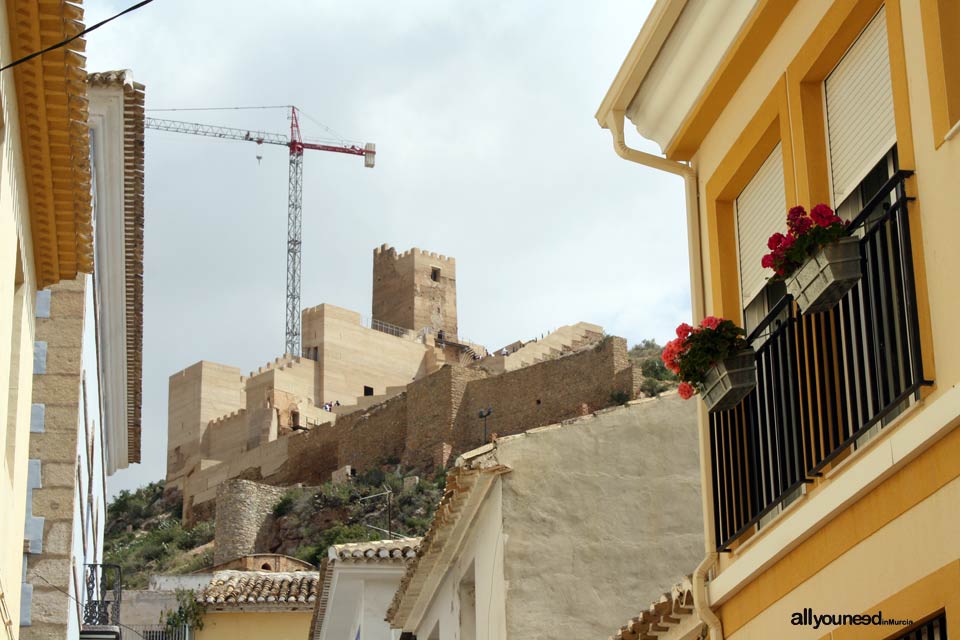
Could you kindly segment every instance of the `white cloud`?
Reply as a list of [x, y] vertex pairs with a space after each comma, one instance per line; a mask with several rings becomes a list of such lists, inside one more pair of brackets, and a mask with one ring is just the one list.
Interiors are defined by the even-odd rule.
[[[386, 242], [402, 250], [414, 245], [457, 257], [460, 333], [493, 347], [580, 320], [596, 322], [634, 342], [646, 337], [668, 338], [677, 323], [690, 317], [682, 181], [620, 160], [592, 116], [648, 12], [651, 2], [384, 2], [205, 2], [160, 0], [97, 31], [88, 38], [89, 69], [130, 68], [147, 87], [148, 107], [175, 107], [294, 104], [350, 138], [378, 143], [377, 169], [365, 170], [357, 157], [311, 153], [304, 158], [303, 305], [330, 302], [369, 314], [372, 248]], [[283, 147], [259, 149], [255, 146], [149, 131], [147, 141], [144, 403], [143, 463], [110, 479], [112, 492], [164, 476], [167, 377], [202, 358], [250, 369], [278, 355], [283, 343], [287, 158]], [[282, 132], [289, 126], [281, 110], [150, 114]], [[125, 7], [125, 1], [88, 4], [88, 25]], [[327, 135], [305, 118], [304, 135]]]

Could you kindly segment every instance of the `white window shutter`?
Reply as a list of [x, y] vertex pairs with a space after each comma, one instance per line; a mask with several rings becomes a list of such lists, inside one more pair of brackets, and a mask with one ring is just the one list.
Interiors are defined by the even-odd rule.
[[769, 252], [767, 242], [772, 233], [786, 231], [786, 199], [781, 145], [779, 143], [738, 197], [736, 203], [737, 232], [741, 282], [741, 292], [744, 309], [760, 292], [774, 271], [761, 267], [762, 256]]
[[896, 135], [885, 14], [883, 7], [860, 35], [825, 81], [827, 128], [832, 183], [835, 206], [843, 202], [847, 197], [896, 142]]

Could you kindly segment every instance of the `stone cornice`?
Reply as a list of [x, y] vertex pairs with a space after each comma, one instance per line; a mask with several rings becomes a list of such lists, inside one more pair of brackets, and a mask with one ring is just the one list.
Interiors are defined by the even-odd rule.
[[[83, 39], [79, 38], [69, 44], [19, 65], [13, 69], [16, 91], [32, 238], [38, 289], [75, 276], [80, 272], [91, 273], [93, 265], [91, 209], [91, 181], [87, 119], [86, 77]], [[78, 0], [8, 0], [7, 9], [12, 57], [17, 59], [82, 32], [83, 11]]]

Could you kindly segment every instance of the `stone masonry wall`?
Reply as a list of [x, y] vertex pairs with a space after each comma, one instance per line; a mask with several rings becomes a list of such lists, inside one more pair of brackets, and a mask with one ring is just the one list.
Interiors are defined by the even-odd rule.
[[286, 491], [285, 487], [272, 486], [244, 480], [235, 479], [224, 482], [218, 489], [216, 501], [216, 518], [214, 560], [215, 565], [255, 552], [255, 544], [261, 530], [272, 516], [274, 506]]
[[[595, 411], [613, 404], [613, 395], [620, 390], [633, 398], [634, 373], [627, 357], [626, 341], [613, 337], [580, 352], [496, 376], [478, 370], [449, 365], [408, 385], [406, 392], [368, 410], [340, 416], [334, 424], [322, 424], [305, 433], [291, 435], [249, 451], [234, 460], [193, 472], [184, 490], [185, 505], [193, 512], [192, 522], [210, 513], [201, 506], [214, 498], [217, 484], [240, 475], [274, 485], [319, 484], [329, 480], [332, 472], [346, 464], [362, 471], [398, 458], [403, 465], [428, 470], [451, 463], [454, 456], [483, 444], [483, 422], [476, 416], [481, 408], [493, 408], [493, 413], [487, 420], [488, 435], [506, 436]], [[266, 455], [266, 450], [283, 443], [286, 447]]]
[[483, 444], [483, 420], [478, 417], [479, 410], [490, 408], [494, 411], [486, 420], [488, 440], [493, 433], [502, 436], [520, 433], [536, 426], [551, 424], [581, 415], [585, 415], [614, 404], [613, 395], [620, 390], [633, 399], [632, 368], [627, 357], [626, 340], [618, 337], [610, 337], [597, 345], [575, 354], [502, 374], [468, 382], [452, 429], [450, 442], [455, 455]]
[[65, 638], [72, 605], [60, 590], [68, 590], [72, 579], [72, 556], [83, 557], [83, 549], [73, 549], [74, 501], [76, 497], [79, 409], [82, 398], [81, 375], [81, 359], [85, 302], [84, 275], [75, 280], [62, 282], [50, 288], [49, 315], [36, 319], [36, 341], [47, 346], [46, 368], [40, 372], [35, 369], [32, 403], [34, 408], [43, 407], [40, 416], [32, 415], [29, 448], [31, 489], [28, 493], [25, 562], [27, 583], [31, 585], [32, 595], [29, 600], [30, 626], [21, 627], [20, 637], [28, 640]]

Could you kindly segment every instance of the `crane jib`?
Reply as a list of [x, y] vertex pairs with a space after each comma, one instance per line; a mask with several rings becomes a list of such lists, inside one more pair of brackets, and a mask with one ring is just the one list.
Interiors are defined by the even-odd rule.
[[301, 347], [300, 315], [301, 229], [302, 189], [302, 158], [304, 150], [315, 150], [362, 156], [366, 168], [374, 167], [376, 151], [374, 144], [368, 142], [365, 146], [330, 144], [302, 140], [295, 108], [291, 108], [291, 131], [289, 135], [204, 124], [152, 118], [145, 118], [144, 128], [224, 139], [285, 146], [289, 149], [290, 165], [288, 192], [287, 268], [285, 322], [285, 352], [294, 355], [300, 355]]

